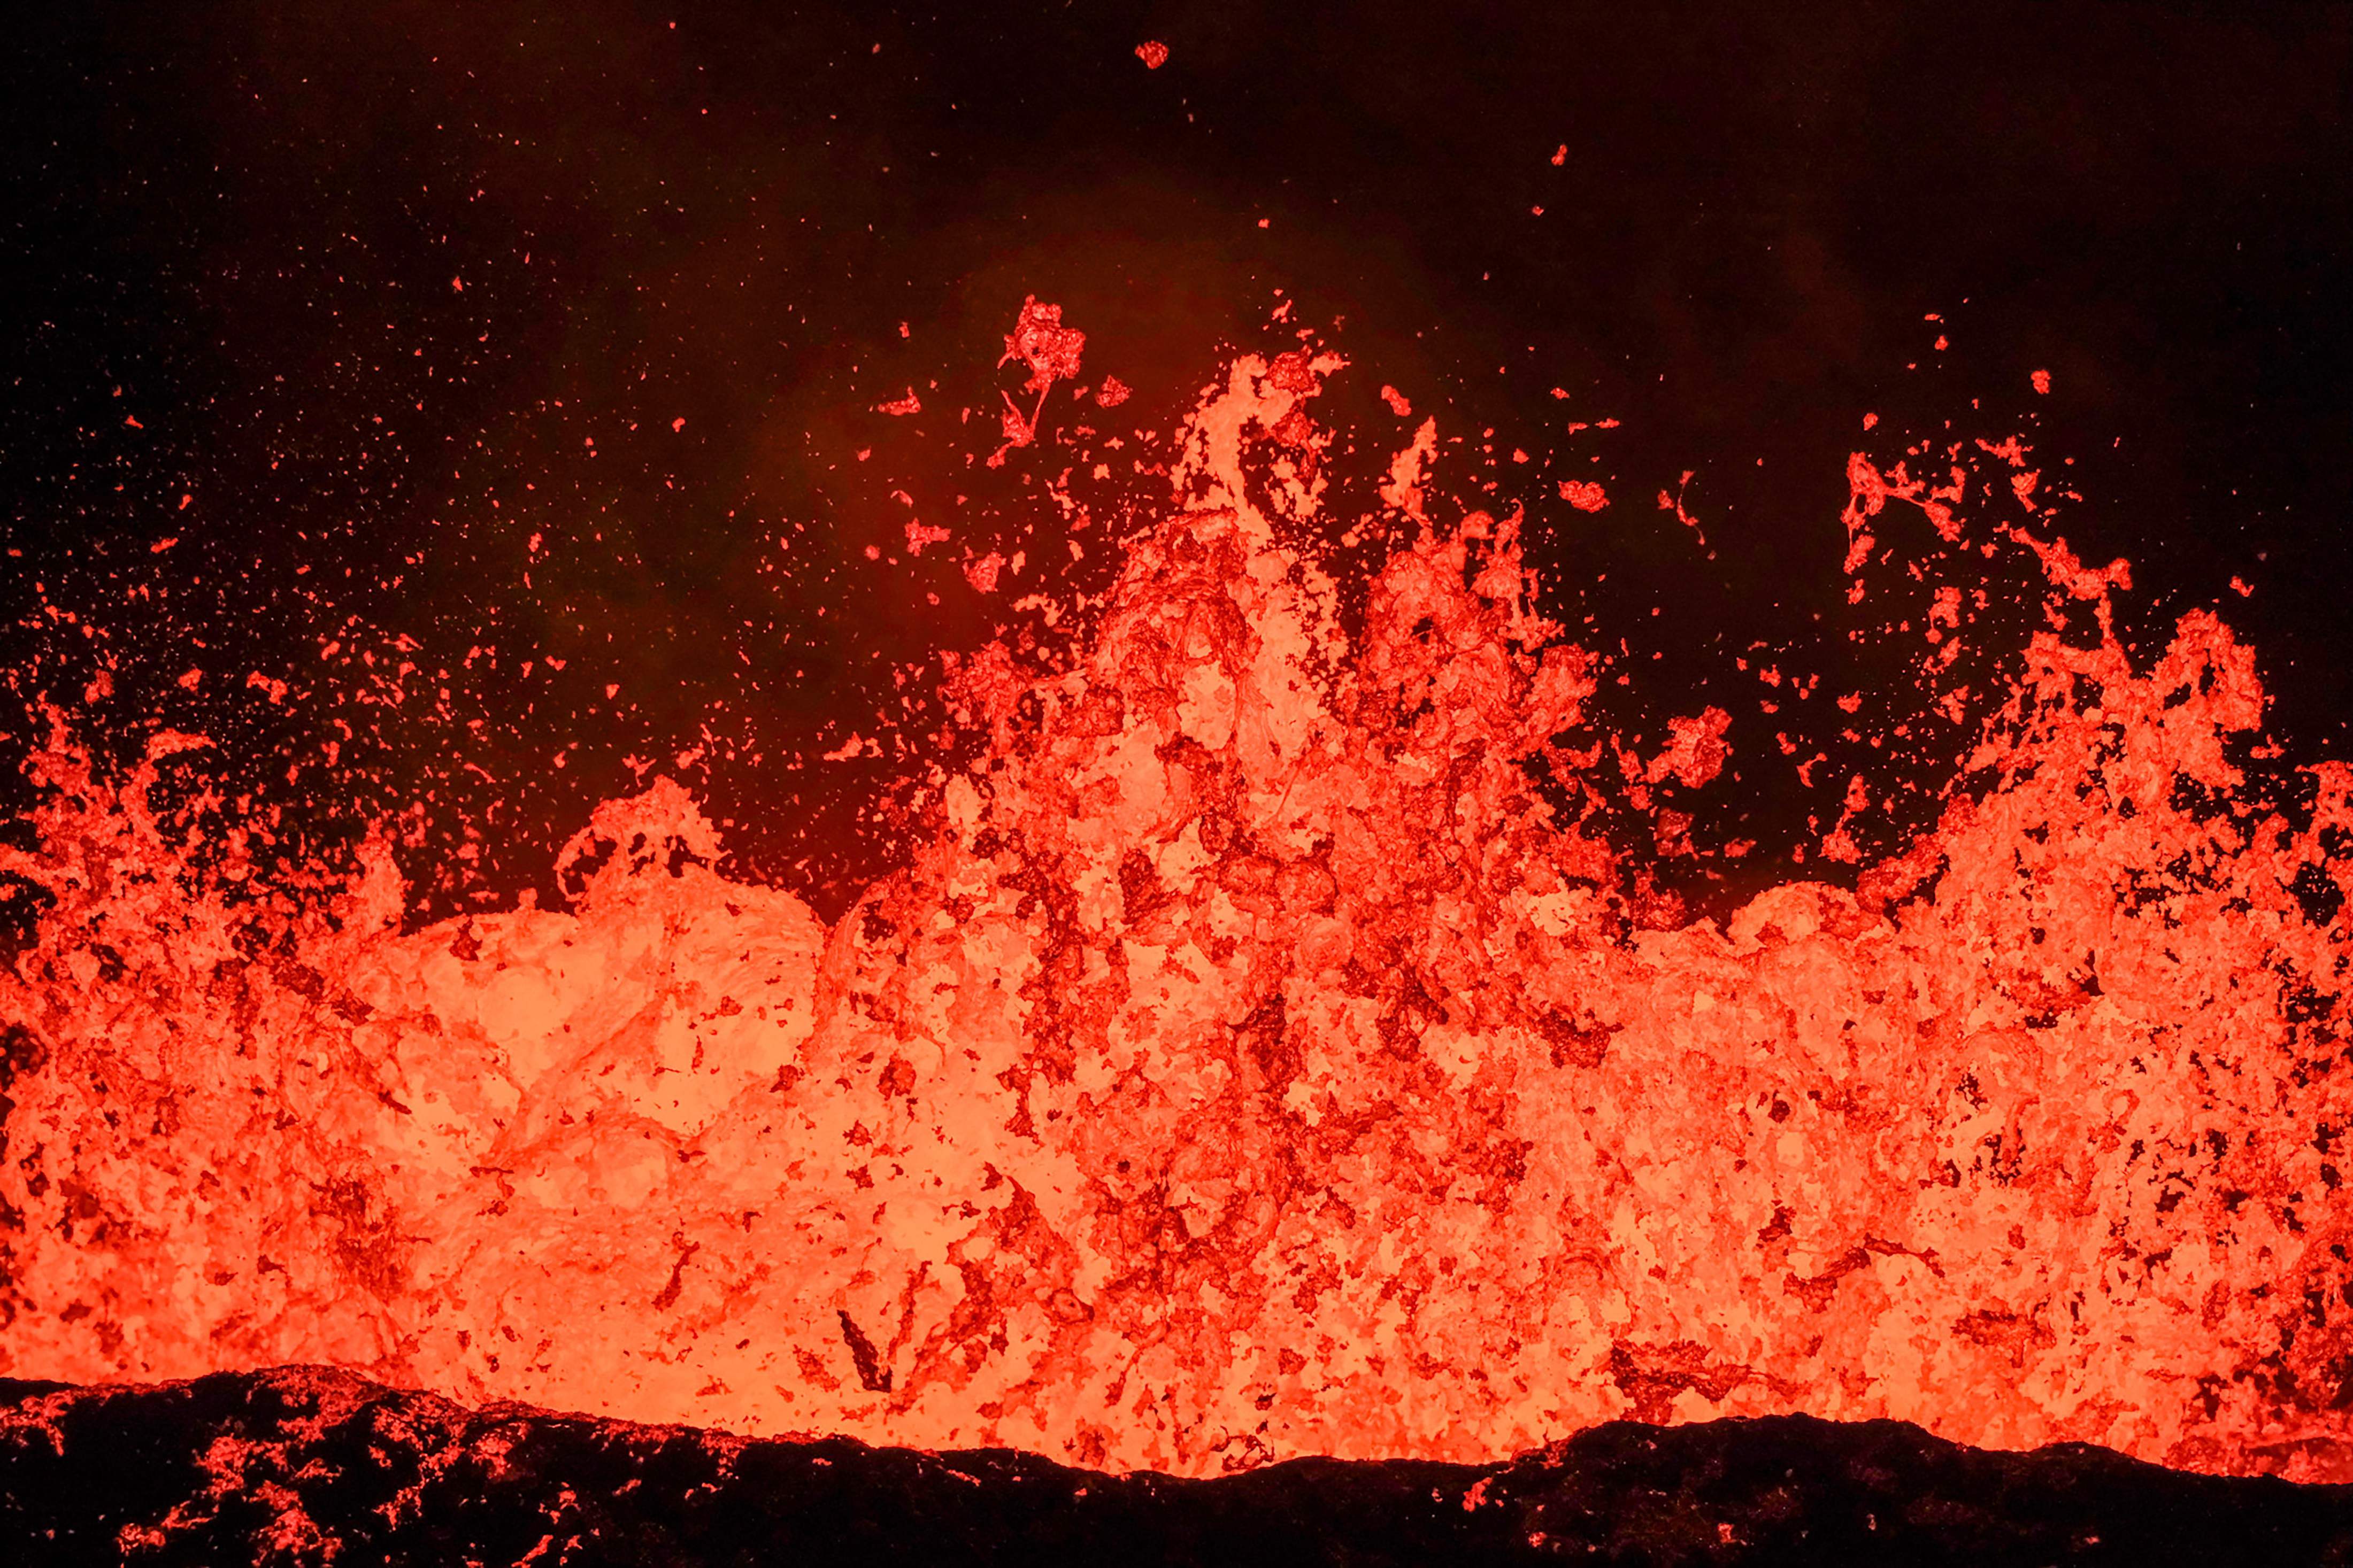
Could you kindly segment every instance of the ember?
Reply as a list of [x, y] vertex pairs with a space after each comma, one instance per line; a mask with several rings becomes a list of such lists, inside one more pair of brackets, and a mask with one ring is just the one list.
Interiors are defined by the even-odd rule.
[[[998, 365], [1018, 360], [1031, 371], [1023, 390], [1037, 394], [1036, 405], [1026, 416], [1008, 394], [1002, 394], [1007, 406], [1000, 417], [1005, 444], [988, 459], [992, 467], [1001, 465], [1008, 449], [1030, 445], [1037, 437], [1048, 395], [1054, 381], [1077, 377], [1085, 340], [1084, 332], [1061, 326], [1061, 307], [1038, 302], [1033, 296], [1026, 298], [1014, 332], [1005, 337], [1005, 353]], [[1108, 376], [1102, 393], [1107, 407], [1124, 399], [1127, 393]]]
[[1599, 511], [1608, 505], [1607, 494], [1602, 485], [1589, 481], [1562, 481], [1558, 487], [1559, 497], [1579, 510], [1588, 512]]

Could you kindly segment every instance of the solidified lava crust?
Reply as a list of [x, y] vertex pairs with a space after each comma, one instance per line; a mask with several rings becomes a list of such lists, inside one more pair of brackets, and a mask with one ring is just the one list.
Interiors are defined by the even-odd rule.
[[[255, 896], [233, 842], [194, 858], [147, 805], [156, 766], [104, 778], [58, 733], [39, 758], [36, 846], [0, 859], [56, 900], [0, 984], [7, 1078], [0, 1213], [0, 1373], [96, 1384], [319, 1362], [470, 1403], [512, 1399], [623, 1418], [951, 1449], [1019, 1446], [1090, 1468], [1207, 1477], [1306, 1455], [1487, 1464], [1605, 1422], [1780, 1415], [1904, 1422], [1985, 1447], [2085, 1441], [2189, 1470], [2353, 1480], [2353, 1221], [2340, 1191], [2350, 1083], [2336, 1016], [2347, 955], [2348, 770], [2313, 768], [2308, 812], [2258, 809], [2235, 761], [2260, 729], [2253, 655], [2212, 615], [2189, 615], [2153, 663], [2118, 644], [2106, 608], [2127, 578], [1857, 455], [1851, 573], [1900, 526], [2032, 551], [2055, 607], [1932, 832], [1845, 887], [1791, 880], [1717, 922], [1682, 920], [1575, 814], [1543, 798], [1603, 766], [1593, 660], [1536, 611], [1514, 516], [1433, 516], [1425, 423], [1382, 491], [1406, 538], [1371, 584], [1362, 632], [1343, 634], [1335, 585], [1295, 540], [1324, 494], [1313, 401], [1337, 359], [1240, 356], [1194, 411], [1164, 500], [1083, 647], [1043, 674], [995, 644], [961, 663], [949, 695], [982, 754], [944, 779], [914, 859], [829, 927], [791, 893], [720, 877], [718, 833], [671, 782], [600, 808], [566, 868], [577, 899], [406, 931], [389, 850], [333, 897]], [[1721, 712], [1680, 719], [1665, 753], [1618, 762], [1639, 789], [1703, 789], [1725, 762]], [[1076, 371], [1080, 336], [1031, 303], [1008, 347], [1045, 390]], [[1927, 613], [1932, 661], [1962, 626], [1957, 592]], [[1037, 414], [1008, 407], [1008, 446], [1035, 439]], [[1842, 818], [1821, 855], [1857, 859]]]
[[556, 1415], [513, 1404], [476, 1410], [326, 1369], [292, 1367], [142, 1388], [84, 1389], [0, 1381], [0, 1538], [16, 1563], [146, 1562], [703, 1563], [775, 1563], [1248, 1564], [1568, 1562], [1648, 1565], [1752, 1563], [1952, 1564], [2313, 1564], [2353, 1562], [2353, 1489], [2173, 1473], [2084, 1445], [2017, 1454], [1967, 1450], [1894, 1421], [1840, 1425], [1789, 1415], [1657, 1427], [1616, 1422], [1493, 1466], [1300, 1459], [1216, 1480], [1086, 1472], [1007, 1449], [923, 1453], [835, 1438], [798, 1443]]

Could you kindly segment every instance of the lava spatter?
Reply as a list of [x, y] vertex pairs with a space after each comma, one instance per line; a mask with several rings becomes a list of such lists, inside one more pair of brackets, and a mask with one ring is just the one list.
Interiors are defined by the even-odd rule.
[[[1087, 647], [1043, 675], [994, 645], [959, 664], [948, 699], [981, 741], [973, 768], [944, 776], [915, 857], [829, 927], [790, 893], [722, 878], [717, 833], [674, 783], [602, 807], [564, 862], [569, 910], [522, 908], [402, 932], [400, 875], [378, 846], [349, 888], [254, 887], [233, 852], [197, 858], [145, 805], [170, 740], [129, 778], [102, 780], [53, 740], [30, 841], [0, 864], [54, 900], [0, 984], [7, 1065], [0, 1373], [91, 1381], [322, 1361], [470, 1400], [505, 1397], [630, 1417], [928, 1446], [1018, 1445], [1094, 1466], [1209, 1474], [1299, 1454], [1492, 1459], [1620, 1415], [1662, 1421], [1770, 1412], [1901, 1417], [1982, 1446], [2084, 1439], [2191, 1468], [2353, 1480], [2345, 1047], [2337, 1029], [2352, 773], [2323, 767], [2295, 814], [2262, 807], [2233, 760], [2261, 721], [2252, 654], [2212, 616], [2188, 616], [2153, 667], [2136, 666], [2104, 617], [2093, 647], [2042, 633], [1933, 831], [1846, 889], [1800, 880], [1766, 891], [1721, 925], [1663, 920], [1620, 858], [1570, 814], [1610, 745], [1586, 716], [1599, 665], [1536, 611], [1514, 514], [1435, 521], [1430, 423], [1396, 459], [1382, 494], [1409, 537], [1378, 570], [1353, 637], [1318, 563], [1284, 542], [1324, 504], [1314, 397], [1337, 359], [1240, 356], [1192, 413], [1160, 515], [1136, 538]], [[1704, 785], [1725, 760], [1713, 709], [1620, 768], [1641, 785]], [[1896, 501], [1958, 510], [1857, 460], [1853, 532]], [[2040, 564], [2103, 609], [2117, 582], [2047, 546]], [[1041, 335], [1033, 374], [1067, 372]]]

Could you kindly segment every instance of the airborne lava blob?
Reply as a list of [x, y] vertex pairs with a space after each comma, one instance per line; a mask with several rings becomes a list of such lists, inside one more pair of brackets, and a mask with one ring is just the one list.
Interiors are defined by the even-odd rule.
[[[2260, 721], [2251, 655], [2218, 619], [2190, 616], [2153, 667], [2134, 664], [2103, 613], [2116, 580], [2025, 534], [2058, 591], [2103, 611], [2095, 641], [2042, 634], [1934, 832], [1847, 889], [1792, 881], [1716, 923], [1667, 921], [1604, 841], [1555, 804], [1607, 750], [1587, 712], [1598, 666], [1535, 611], [1514, 519], [1426, 515], [1427, 426], [1383, 491], [1417, 535], [1378, 571], [1360, 634], [1343, 633], [1334, 583], [1291, 540], [1323, 504], [1313, 400], [1336, 358], [1240, 356], [1193, 412], [1168, 498], [1069, 668], [1039, 675], [994, 646], [962, 665], [950, 697], [986, 744], [945, 786], [914, 860], [829, 928], [791, 894], [717, 876], [717, 834], [674, 784], [603, 807], [566, 863], [578, 900], [400, 931], [403, 888], [385, 850], [345, 889], [253, 889], [237, 844], [180, 844], [146, 806], [157, 766], [103, 780], [59, 736], [42, 755], [37, 847], [5, 863], [56, 899], [0, 986], [8, 1066], [0, 1373], [91, 1382], [319, 1361], [449, 1394], [758, 1432], [842, 1432], [881, 1444], [1024, 1447], [1094, 1466], [1209, 1474], [1299, 1454], [1488, 1460], [1621, 1415], [1659, 1421], [1767, 1412], [1904, 1418], [1980, 1446], [2088, 1439], [2181, 1467], [2353, 1481], [2353, 1223], [2338, 1184], [2350, 1077], [2337, 1030], [2351, 773], [2313, 769], [2308, 810], [2261, 809], [2232, 758]], [[1909, 506], [1957, 531], [1956, 503], [1856, 459], [1852, 529]], [[1702, 784], [1724, 763], [1721, 715], [1701, 715], [1641, 776]]]

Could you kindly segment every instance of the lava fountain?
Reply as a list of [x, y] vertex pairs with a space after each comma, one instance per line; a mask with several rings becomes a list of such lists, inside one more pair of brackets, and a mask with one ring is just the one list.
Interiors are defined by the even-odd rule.
[[[1427, 486], [1434, 425], [1395, 458], [1382, 503], [1402, 533], [1352, 630], [1315, 552], [1330, 437], [1310, 412], [1335, 355], [1238, 356], [1192, 411], [1157, 508], [1075, 657], [1043, 673], [997, 645], [958, 663], [945, 698], [979, 742], [972, 767], [940, 775], [913, 858], [829, 926], [792, 893], [721, 877], [717, 831], [674, 782], [603, 805], [564, 858], [570, 909], [522, 907], [404, 931], [402, 879], [381, 840], [346, 886], [263, 885], [237, 835], [197, 847], [160, 821], [149, 794], [184, 735], [157, 735], [143, 767], [105, 777], [58, 729], [33, 763], [43, 798], [5, 868], [54, 899], [0, 984], [7, 1081], [0, 1198], [0, 1374], [91, 1382], [320, 1362], [447, 1394], [763, 1434], [844, 1433], [882, 1445], [1026, 1447], [1085, 1466], [1210, 1475], [1302, 1454], [1492, 1460], [1617, 1416], [1664, 1422], [1772, 1412], [1904, 1419], [1978, 1446], [2089, 1440], [2179, 1468], [2353, 1481], [2353, 1231], [2337, 1164], [2353, 1100], [2339, 1027], [2353, 770], [2306, 769], [2303, 800], [2265, 805], [2240, 766], [2263, 703], [2249, 650], [2211, 614], [2189, 615], [2154, 660], [2135, 658], [2106, 614], [2125, 580], [2021, 528], [1973, 520], [1967, 492], [1852, 459], [1850, 572], [1898, 526], [2032, 552], [2055, 605], [1928, 833], [1843, 886], [1792, 879], [1717, 922], [1672, 913], [1578, 808], [1598, 769], [1696, 790], [1725, 762], [1722, 712], [1683, 719], [1658, 757], [1612, 756], [1589, 712], [1598, 664], [1537, 611], [1514, 516], [1439, 515]], [[1032, 355], [1037, 406], [1078, 353], [1073, 331]], [[1924, 622], [1948, 663], [1964, 618], [1947, 588]], [[1042, 415], [1008, 404], [1008, 443], [1028, 444]]]

